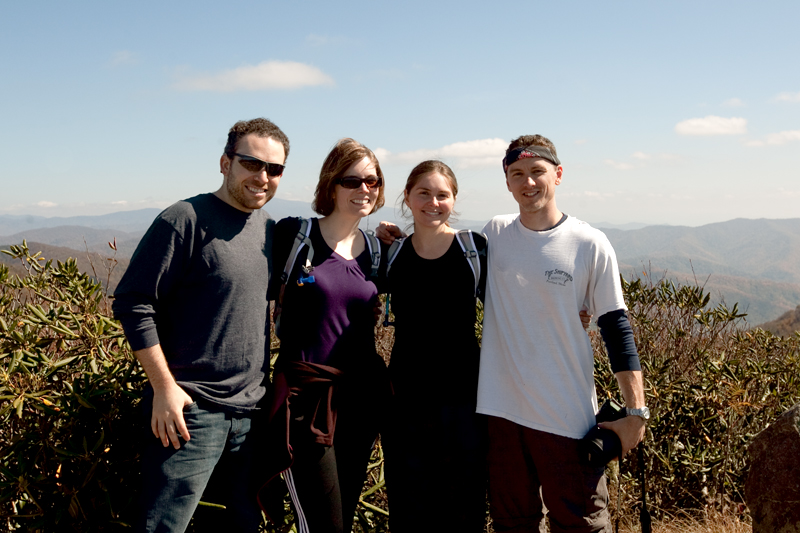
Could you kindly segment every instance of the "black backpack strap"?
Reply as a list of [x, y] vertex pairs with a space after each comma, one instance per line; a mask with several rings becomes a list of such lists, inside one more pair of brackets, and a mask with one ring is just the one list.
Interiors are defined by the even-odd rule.
[[[310, 237], [312, 226], [312, 219], [300, 218], [300, 227], [297, 233], [283, 271], [281, 275], [281, 284], [275, 305], [273, 315], [273, 319], [276, 326], [276, 332], [279, 332], [280, 320], [283, 299], [286, 285], [291, 275], [298, 257], [305, 246], [308, 250], [305, 264], [301, 268], [306, 277], [313, 269], [311, 262], [313, 258], [314, 252], [313, 246]], [[298, 285], [303, 285], [303, 277], [301, 273], [301, 277], [298, 280]]]
[[460, 230], [456, 233], [456, 237], [474, 275], [474, 293], [477, 298], [478, 294], [478, 290], [481, 277], [481, 264], [479, 255], [473, 235], [473, 232], [469, 230]]

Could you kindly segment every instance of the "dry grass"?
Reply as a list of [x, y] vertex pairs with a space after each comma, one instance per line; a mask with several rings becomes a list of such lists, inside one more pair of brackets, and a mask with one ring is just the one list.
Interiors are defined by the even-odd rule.
[[[676, 515], [653, 523], [652, 532], [657, 533], [752, 533], [752, 527], [745, 519], [734, 513], [724, 514], [710, 511], [705, 517], [694, 517], [686, 515]], [[641, 531], [641, 527], [638, 521], [620, 524], [619, 533], [637, 533]]]

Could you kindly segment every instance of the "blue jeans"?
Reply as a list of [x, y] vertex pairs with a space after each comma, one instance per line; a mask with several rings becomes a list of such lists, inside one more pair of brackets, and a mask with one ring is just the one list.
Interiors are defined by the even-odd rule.
[[[138, 530], [150, 532], [183, 532], [187, 527], [212, 477], [215, 499], [210, 502], [227, 506], [224, 512], [214, 509], [216, 515], [229, 531], [256, 532], [262, 520], [261, 513], [256, 501], [251, 478], [254, 440], [255, 431], [251, 431], [252, 417], [250, 413], [229, 413], [208, 405], [195, 402], [184, 408], [184, 418], [191, 437], [188, 442], [181, 439], [181, 447], [177, 450], [171, 445], [166, 447], [150, 433], [148, 445], [144, 454], [142, 468], [143, 485], [142, 496], [144, 518]], [[151, 402], [145, 402], [148, 433], [151, 408]], [[201, 525], [215, 528], [204, 518]]]

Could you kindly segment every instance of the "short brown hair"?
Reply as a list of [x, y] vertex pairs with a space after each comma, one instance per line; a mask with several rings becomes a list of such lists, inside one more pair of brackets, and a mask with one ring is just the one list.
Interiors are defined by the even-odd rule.
[[[454, 200], [457, 196], [458, 192], [458, 185], [456, 177], [451, 168], [443, 162], [438, 160], [426, 160], [414, 167], [409, 175], [404, 189], [404, 193], [401, 194], [401, 205], [400, 209], [403, 216], [408, 216], [406, 210], [406, 206], [404, 201], [405, 195], [409, 194], [423, 176], [433, 172], [440, 174], [446, 178], [451, 188]], [[452, 214], [457, 215], [454, 211]]]
[[515, 149], [530, 146], [541, 146], [547, 148], [554, 156], [558, 157], [554, 144], [547, 138], [541, 135], [535, 134], [537, 135], [523, 135], [511, 141], [506, 151], [506, 155]]
[[261, 137], [268, 137], [282, 144], [285, 152], [285, 159], [288, 159], [290, 146], [288, 138], [285, 134], [279, 127], [269, 120], [265, 118], [257, 118], [246, 121], [239, 121], [234, 124], [229, 131], [226, 145], [224, 149], [224, 153], [229, 159], [233, 159], [234, 155], [237, 150], [237, 145], [240, 139], [249, 134], [255, 134]]
[[382, 181], [376, 203], [370, 214], [376, 211], [384, 205], [385, 199], [384, 195], [385, 181], [383, 173], [376, 157], [370, 149], [350, 137], [339, 140], [328, 155], [321, 169], [318, 183], [315, 192], [312, 208], [315, 212], [323, 216], [328, 216], [334, 211], [335, 203], [334, 197], [335, 183], [336, 178], [344, 177], [347, 170], [354, 164], [367, 157], [375, 167], [376, 174]]

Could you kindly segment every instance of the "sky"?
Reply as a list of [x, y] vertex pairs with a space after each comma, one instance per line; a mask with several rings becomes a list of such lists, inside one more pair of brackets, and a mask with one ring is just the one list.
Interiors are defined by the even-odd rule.
[[502, 173], [501, 161], [510, 139], [537, 132], [553, 140], [565, 170], [556, 194], [558, 208], [588, 222], [700, 225], [738, 218], [792, 218], [800, 216], [800, 43], [798, 2], [596, 2], [353, 1], [349, 2], [225, 1], [3, 2], [0, 38], [0, 215], [73, 216], [163, 206], [220, 187], [219, 161], [230, 126], [238, 120], [264, 116], [275, 122], [291, 139], [291, 151], [276, 197], [310, 203], [323, 160], [338, 138], [351, 137], [375, 150], [387, 179], [387, 206], [372, 217], [389, 219], [410, 169], [423, 159], [438, 158], [452, 166], [460, 182], [456, 208], [462, 219], [479, 221], [517, 210]]

